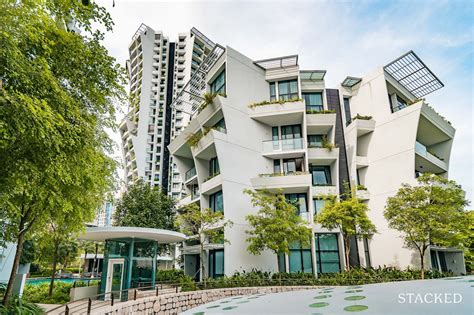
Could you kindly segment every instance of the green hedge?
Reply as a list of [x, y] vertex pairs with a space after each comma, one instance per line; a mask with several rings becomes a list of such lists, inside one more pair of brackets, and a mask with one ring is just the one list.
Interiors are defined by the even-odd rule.
[[[49, 287], [49, 283], [36, 284], [36, 285], [31, 284], [27, 284], [24, 289], [23, 298], [26, 301], [34, 303], [57, 304], [61, 304], [66, 303], [70, 301], [70, 292], [71, 288], [76, 287], [83, 287], [88, 286], [88, 283], [83, 281], [77, 281], [74, 283], [68, 283], [57, 281], [54, 285], [53, 293], [51, 297], [48, 296]], [[95, 280], [90, 282], [89, 286], [98, 285], [100, 284], [100, 281]]]
[[7, 306], [0, 305], [0, 314], [11, 315], [16, 314], [20, 314], [37, 315], [44, 314], [44, 311], [38, 306], [32, 303], [26, 301], [14, 295], [9, 301]]
[[184, 276], [184, 272], [183, 270], [175, 269], [169, 269], [167, 270], [158, 270], [157, 269], [155, 278], [157, 282], [177, 282], [180, 278]]
[[[316, 278], [310, 273], [272, 273], [255, 270], [249, 272], [235, 273], [233, 276], [214, 279], [209, 279], [204, 283], [199, 283], [199, 288], [205, 289], [214, 288], [237, 287], [284, 285], [350, 285], [376, 283], [396, 281], [411, 280], [421, 279], [421, 271], [408, 268], [404, 270], [388, 267], [374, 269], [354, 268], [349, 271], [345, 271], [337, 273], [321, 274]], [[452, 273], [441, 273], [437, 271], [425, 271], [425, 279], [452, 276]]]

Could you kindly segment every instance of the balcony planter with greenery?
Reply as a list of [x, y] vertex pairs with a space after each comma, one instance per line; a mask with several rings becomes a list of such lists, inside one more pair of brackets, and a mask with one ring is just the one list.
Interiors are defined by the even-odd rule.
[[334, 110], [321, 110], [323, 111], [313, 110], [307, 109], [306, 112], [306, 114], [333, 114], [337, 112]]
[[326, 136], [324, 136], [322, 140], [322, 148], [324, 148], [328, 150], [330, 153], [334, 148], [338, 147], [336, 145], [330, 142]]
[[357, 185], [356, 188], [356, 190], [360, 190], [367, 191], [367, 188], [363, 185]]
[[297, 172], [285, 173], [273, 173], [263, 174], [259, 174], [259, 177], [272, 177], [289, 176], [294, 176], [310, 174], [308, 172], [300, 171]]
[[370, 120], [374, 117], [370, 116], [361, 115], [358, 113], [357, 115], [352, 118], [352, 121], [357, 119], [362, 120]]
[[208, 181], [215, 177], [216, 177], [221, 174], [219, 173], [221, 172], [216, 172], [216, 173], [210, 176], [203, 181], [203, 183]]
[[222, 93], [205, 93], [203, 96], [203, 103], [198, 107], [197, 112], [198, 114], [214, 101], [215, 97], [219, 96], [226, 97], [226, 94]]
[[192, 135], [187, 139], [187, 144], [191, 147], [193, 148], [197, 146], [198, 142], [203, 138], [203, 134], [199, 129], [199, 131]]
[[293, 98], [295, 99], [284, 100], [266, 101], [255, 103], [248, 105], [249, 108], [253, 108], [261, 106], [276, 104], [283, 104], [288, 103], [304, 101], [302, 99], [298, 98]]

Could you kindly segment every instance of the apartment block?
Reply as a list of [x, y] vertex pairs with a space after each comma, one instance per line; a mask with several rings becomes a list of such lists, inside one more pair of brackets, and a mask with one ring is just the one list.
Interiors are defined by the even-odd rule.
[[191, 75], [198, 69], [202, 62], [215, 44], [194, 28], [188, 32], [178, 34], [177, 40], [173, 42], [160, 31], [156, 31], [146, 25], [142, 24], [132, 38], [129, 48], [129, 59], [127, 63], [127, 69], [130, 82], [130, 96], [131, 100], [127, 114], [122, 121], [119, 128], [122, 140], [122, 147], [124, 166], [124, 179], [126, 187], [140, 178], [153, 186], [158, 185], [175, 198], [179, 198], [181, 191], [181, 179], [168, 152], [167, 146], [172, 138], [176, 136], [189, 121], [189, 114], [185, 113], [170, 106], [173, 98], [190, 79]]
[[[442, 83], [412, 51], [361, 78], [347, 77], [336, 88], [327, 88], [324, 79], [326, 70], [300, 70], [298, 55], [255, 61], [229, 47], [223, 47], [217, 44], [208, 58], [206, 68], [201, 69], [205, 75], [194, 79], [193, 85], [202, 87], [191, 92], [188, 83], [176, 97], [172, 106], [191, 115], [189, 123], [170, 143], [169, 150], [183, 179], [185, 194], [179, 202], [180, 207], [194, 202], [201, 207], [223, 212], [225, 219], [234, 222], [232, 227], [220, 228], [229, 244], [213, 240], [205, 240], [205, 260], [207, 276], [216, 277], [254, 268], [267, 271], [308, 272], [313, 274], [336, 272], [345, 268], [344, 249], [340, 232], [336, 230], [327, 230], [314, 223], [314, 216], [325, 206], [325, 196], [340, 194], [346, 181], [355, 190], [359, 199], [368, 204], [370, 217], [380, 231], [372, 239], [353, 240], [350, 254], [350, 266], [395, 266], [401, 268], [418, 265], [416, 253], [405, 248], [398, 232], [388, 228], [383, 213], [387, 197], [394, 195], [402, 183], [414, 184], [419, 173], [429, 172], [448, 177], [450, 151], [455, 131], [451, 124], [423, 100], [423, 96], [442, 87]], [[290, 200], [297, 201], [299, 214], [313, 230], [310, 248], [302, 248], [296, 244], [291, 249], [291, 255], [276, 256], [269, 251], [257, 256], [247, 252], [246, 232], [249, 228], [245, 216], [257, 213], [243, 189], [265, 189], [282, 193]], [[431, 247], [426, 266], [441, 270], [451, 270], [457, 273], [465, 272], [463, 253], [459, 249]], [[202, 278], [199, 272], [199, 239], [190, 237], [183, 246], [185, 273], [197, 279]], [[211, 104], [197, 110], [206, 92], [220, 93]]]

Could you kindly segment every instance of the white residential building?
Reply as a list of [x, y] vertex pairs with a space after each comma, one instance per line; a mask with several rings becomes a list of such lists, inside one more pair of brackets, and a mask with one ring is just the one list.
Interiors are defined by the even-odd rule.
[[141, 178], [151, 185], [159, 185], [176, 198], [180, 198], [181, 190], [181, 179], [168, 153], [167, 146], [172, 138], [179, 133], [189, 120], [189, 115], [170, 107], [173, 97], [184, 85], [201, 64], [215, 44], [194, 28], [186, 33], [179, 33], [177, 42], [173, 42], [160, 31], [156, 31], [146, 25], [142, 24], [133, 36], [129, 49], [130, 58], [127, 62], [127, 68], [130, 81], [130, 90], [131, 102], [128, 113], [121, 123], [120, 128], [124, 166], [124, 179], [126, 186]]
[[[350, 262], [351, 266], [395, 266], [401, 268], [417, 265], [415, 253], [405, 248], [397, 232], [388, 228], [383, 213], [387, 197], [394, 195], [402, 183], [414, 183], [419, 172], [432, 172], [447, 177], [450, 152], [455, 130], [446, 120], [419, 98], [441, 87], [441, 83], [413, 52], [409, 53], [361, 78], [347, 77], [338, 88], [326, 88], [324, 80], [325, 70], [300, 70], [297, 55], [258, 61], [254, 61], [231, 48], [216, 45], [212, 53], [213, 58], [205, 69], [201, 69], [206, 75], [194, 79], [194, 84], [202, 88], [192, 91], [187, 84], [173, 102], [172, 107], [193, 115], [191, 121], [169, 145], [171, 155], [184, 179], [186, 195], [178, 204], [198, 203], [200, 207], [224, 212], [225, 218], [235, 223], [223, 232], [229, 243], [225, 244], [206, 242], [206, 271], [212, 278], [254, 268], [261, 270], [322, 273], [339, 271], [344, 268], [344, 249], [340, 233], [323, 229], [313, 222], [314, 216], [325, 205], [321, 195], [335, 195], [341, 193], [344, 181], [356, 188], [358, 197], [368, 204], [370, 217], [376, 225], [379, 232], [370, 240], [359, 240], [352, 243]], [[292, 247], [292, 255], [276, 257], [270, 251], [256, 257], [247, 251], [246, 232], [249, 228], [245, 216], [258, 212], [243, 191], [248, 188], [281, 191], [289, 199], [299, 201], [299, 214], [312, 227], [313, 237], [310, 248]], [[457, 273], [465, 272], [462, 251], [454, 249], [431, 248], [426, 264], [441, 270], [451, 270]], [[185, 273], [199, 279], [199, 247], [197, 240], [189, 239], [183, 246]], [[202, 103], [202, 95], [206, 92], [223, 93], [204, 109], [196, 112], [197, 104]], [[257, 104], [261, 101], [287, 101], [274, 104]], [[198, 141], [193, 146], [190, 137]], [[328, 143], [336, 146], [328, 150]]]
[[94, 226], [103, 227], [105, 227], [112, 226], [113, 222], [113, 214], [115, 209], [114, 205], [112, 201], [105, 201], [102, 206], [98, 209], [96, 217], [93, 223]]

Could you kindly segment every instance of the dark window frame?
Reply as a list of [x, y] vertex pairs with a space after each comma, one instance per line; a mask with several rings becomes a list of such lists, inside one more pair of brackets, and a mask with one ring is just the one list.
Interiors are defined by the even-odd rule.
[[[278, 85], [278, 100], [288, 100], [295, 99], [299, 98], [299, 93], [298, 80], [296, 79], [292, 80], [289, 80], [277, 81]], [[282, 94], [281, 92], [280, 85], [284, 85], [282, 84], [288, 84], [288, 91], [289, 93]], [[296, 92], [293, 91], [292, 93], [291, 88], [291, 84], [292, 82], [296, 82]]]
[[[318, 111], [319, 112], [324, 110], [323, 92], [303, 92], [302, 95], [306, 105], [306, 110], [314, 111]], [[308, 104], [310, 99], [310, 96], [315, 94], [320, 95], [321, 103], [322, 104]]]
[[[213, 93], [223, 94], [226, 93], [226, 78], [225, 74], [226, 72], [224, 68], [215, 78], [210, 84], [210, 92]], [[217, 87], [217, 83], [221, 76], [223, 77], [223, 80], [221, 85]]]
[[220, 173], [220, 169], [219, 162], [217, 157], [216, 157], [209, 159], [209, 176], [214, 176]]
[[[288, 193], [290, 194], [285, 194], [285, 197], [287, 201], [292, 203], [292, 205], [294, 201], [296, 203], [294, 204], [298, 211], [298, 215], [300, 215], [302, 213], [307, 213], [309, 212], [308, 205], [308, 197], [306, 193]], [[300, 206], [300, 197], [302, 197], [303, 195], [304, 199], [306, 211], [302, 212]], [[296, 204], [297, 202], [297, 206]]]
[[[224, 249], [212, 249], [214, 250], [209, 250], [209, 262], [208, 266], [209, 270], [209, 276], [212, 278], [216, 278], [223, 277], [225, 273], [225, 269], [224, 265], [225, 261]], [[221, 252], [223, 253], [222, 258], [222, 265], [224, 270], [223, 270], [222, 274], [220, 274], [216, 273], [216, 267], [215, 269], [216, 263], [216, 254], [217, 252]]]
[[[221, 190], [209, 195], [209, 207], [214, 213], [219, 212], [224, 212], [224, 207], [223, 194], [222, 190]], [[217, 197], [220, 193], [222, 200], [222, 209], [216, 209], [217, 207]]]
[[[342, 269], [341, 264], [340, 251], [339, 242], [339, 238], [338, 234], [334, 233], [315, 233], [315, 242], [317, 242], [317, 244], [315, 244], [316, 260], [316, 267], [318, 271], [318, 273], [328, 273], [323, 271], [323, 262], [321, 259], [321, 252], [326, 252], [337, 253], [338, 255], [339, 271], [336, 272], [340, 272]], [[320, 241], [320, 236], [323, 235], [334, 235], [336, 238], [337, 250], [321, 250]]]
[[[314, 267], [313, 256], [311, 251], [311, 247], [306, 248], [302, 248], [302, 246], [295, 246], [292, 248], [291, 244], [290, 246], [290, 252], [289, 257], [292, 255], [300, 255], [300, 260], [301, 264], [299, 270], [295, 271], [291, 271], [291, 259], [289, 259], [288, 264], [288, 272], [293, 273], [299, 273], [297, 272], [306, 273], [313, 273], [314, 271]], [[304, 253], [309, 253], [311, 267], [311, 271], [305, 272], [304, 263]]]
[[[332, 186], [331, 169], [329, 165], [310, 165], [309, 168], [312, 178], [312, 185], [315, 186]], [[316, 183], [315, 181], [315, 177], [313, 173], [313, 171], [324, 171], [324, 172], [326, 179], [326, 183]]]

